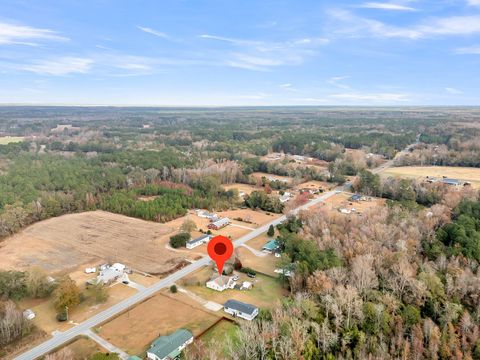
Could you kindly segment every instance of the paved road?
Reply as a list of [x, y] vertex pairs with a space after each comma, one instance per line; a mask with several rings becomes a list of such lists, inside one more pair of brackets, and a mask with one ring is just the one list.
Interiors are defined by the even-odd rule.
[[[123, 312], [129, 308], [151, 296], [163, 288], [170, 286], [173, 283], [204, 266], [210, 263], [210, 258], [206, 256], [199, 260], [181, 269], [151, 286], [141, 290], [132, 296], [93, 316], [84, 322], [64, 332], [60, 332], [48, 340], [15, 358], [17, 360], [32, 360], [44, 355], [58, 348], [65, 343], [70, 341], [80, 335], [87, 333], [90, 329]], [[258, 236], [267, 231], [270, 225], [276, 226], [287, 218], [284, 215], [271, 222], [254, 230], [233, 242], [236, 247], [237, 247]], [[296, 215], [298, 211], [306, 209], [323, 201], [334, 195], [338, 191], [346, 190], [351, 185], [348, 183], [336, 190], [325, 193], [293, 211]]]
[[110, 343], [106, 340], [102, 338], [89, 329], [83, 334], [89, 337], [94, 341], [105, 349], [112, 353], [116, 353], [119, 354], [120, 359], [124, 360], [128, 360], [129, 355], [122, 350]]

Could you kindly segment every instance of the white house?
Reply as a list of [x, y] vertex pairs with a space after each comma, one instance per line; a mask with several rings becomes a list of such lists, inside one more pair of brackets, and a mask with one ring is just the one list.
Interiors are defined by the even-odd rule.
[[290, 200], [291, 194], [292, 193], [286, 192], [279, 198], [279, 199], [281, 203], [284, 203]]
[[186, 242], [186, 248], [188, 249], [192, 249], [203, 244], [205, 244], [209, 242], [211, 240], [212, 236], [208, 234], [205, 234], [201, 236], [194, 239], [192, 239]]
[[150, 349], [147, 350], [147, 358], [153, 360], [170, 360], [179, 358], [183, 349], [189, 344], [193, 343], [193, 334], [189, 331], [185, 329], [180, 329], [169, 335], [163, 336], [156, 339], [151, 345]]
[[125, 272], [126, 268], [125, 264], [115, 263], [110, 266], [105, 266], [103, 265], [99, 268], [101, 269], [99, 274], [96, 278], [91, 280], [86, 283], [92, 285], [100, 284], [107, 285], [113, 282], [123, 276]]
[[207, 226], [209, 229], [218, 230], [230, 224], [230, 219], [226, 217], [224, 218], [222, 218], [211, 223]]
[[224, 276], [226, 275], [221, 275], [211, 280], [206, 283], [206, 287], [218, 291], [223, 291], [227, 289], [233, 289], [236, 284], [236, 280], [235, 282], [232, 277]]
[[235, 317], [239, 317], [250, 321], [254, 319], [258, 314], [258, 308], [253, 305], [235, 300], [228, 300], [224, 305], [224, 311], [229, 314]]

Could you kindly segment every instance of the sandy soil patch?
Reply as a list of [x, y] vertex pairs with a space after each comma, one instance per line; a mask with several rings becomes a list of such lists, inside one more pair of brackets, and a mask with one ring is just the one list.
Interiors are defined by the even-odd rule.
[[382, 175], [386, 175], [413, 178], [426, 178], [426, 176], [431, 176], [439, 178], [443, 176], [471, 182], [476, 188], [480, 188], [480, 168], [464, 167], [429, 166], [422, 167], [420, 166], [408, 166], [404, 167], [395, 167], [389, 168], [382, 173]]
[[195, 301], [180, 293], [168, 295], [161, 293], [140, 304], [118, 317], [102, 326], [99, 330], [99, 335], [108, 341], [130, 354], [139, 354], [146, 350], [154, 339], [161, 335], [166, 335], [180, 328], [184, 328], [190, 330], [195, 336], [199, 334], [216, 321], [219, 317], [203, 309]]
[[94, 341], [86, 337], [82, 337], [71, 343], [65, 347], [73, 352], [73, 356], [74, 356], [72, 360], [83, 360], [88, 359], [92, 355], [98, 352], [108, 352], [100, 346]]
[[164, 238], [168, 238], [174, 230], [168, 225], [145, 221], [102, 211], [79, 213], [50, 219], [37, 223], [0, 243], [0, 268], [9, 269], [23, 270], [34, 265], [41, 267], [52, 273], [77, 267], [81, 264], [97, 262], [121, 262], [135, 269], [150, 273], [168, 273], [180, 265], [183, 259], [179, 255], [165, 249]]

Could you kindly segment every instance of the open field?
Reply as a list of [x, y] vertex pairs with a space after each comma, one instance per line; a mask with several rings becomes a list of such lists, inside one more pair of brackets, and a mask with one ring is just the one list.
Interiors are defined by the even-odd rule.
[[260, 178], [265, 177], [268, 179], [283, 180], [287, 183], [291, 183], [293, 180], [293, 179], [289, 177], [271, 174], [267, 173], [259, 172], [255, 172], [250, 175], [252, 176], [256, 179], [262, 179]]
[[18, 234], [7, 239], [0, 244], [0, 268], [9, 269], [24, 270], [35, 265], [43, 268], [52, 273], [71, 269], [85, 263], [108, 261], [114, 261], [123, 263], [135, 269], [150, 273], [163, 274], [170, 272], [182, 264], [183, 258], [167, 249], [161, 239], [172, 233], [174, 229], [165, 224], [154, 223], [102, 211], [95, 211], [63, 216], [46, 220], [35, 224], [27, 228]]
[[239, 257], [241, 262], [244, 267], [248, 267], [253, 269], [259, 272], [276, 277], [279, 276], [274, 271], [277, 267], [280, 259], [275, 257], [273, 254], [266, 254], [266, 256], [259, 257], [254, 254], [248, 249], [241, 246], [236, 249], [238, 257]]
[[[268, 242], [272, 237], [267, 236], [266, 232], [248, 241], [246, 244], [247, 245], [259, 251], [261, 251], [266, 242]], [[275, 234], [278, 234], [278, 232], [275, 228]]]
[[272, 221], [277, 218], [281, 216], [281, 214], [267, 213], [261, 210], [241, 209], [235, 210], [230, 210], [217, 213], [221, 217], [228, 217], [232, 220], [239, 218], [243, 218], [243, 221], [238, 221], [244, 226], [255, 228], [259, 226]]
[[108, 341], [130, 354], [139, 354], [146, 350], [154, 339], [161, 335], [166, 335], [180, 328], [184, 328], [190, 330], [196, 336], [202, 332], [217, 320], [220, 317], [201, 309], [199, 305], [185, 295], [179, 293], [168, 295], [164, 293], [160, 293], [155, 296], [147, 300], [99, 328], [99, 335]]
[[480, 168], [464, 167], [433, 166], [432, 166], [407, 166], [403, 167], [393, 167], [389, 168], [380, 174], [385, 175], [412, 178], [425, 178], [429, 176], [440, 178], [443, 176], [471, 182], [474, 187], [480, 188]]
[[228, 299], [234, 299], [245, 302], [250, 303], [259, 307], [271, 308], [275, 305], [276, 299], [280, 299], [283, 295], [284, 291], [277, 279], [257, 274], [255, 279], [248, 278], [245, 274], [239, 273], [240, 278], [237, 283], [244, 281], [248, 281], [252, 282], [254, 286], [251, 290], [241, 290], [230, 289], [220, 292], [208, 288], [204, 285], [210, 278], [213, 273], [212, 267], [204, 267], [198, 271], [189, 275], [180, 281], [180, 285], [190, 291], [205, 299], [216, 302], [223, 305]]
[[257, 190], [261, 190], [263, 188], [259, 188], [253, 185], [244, 184], [240, 183], [236, 183], [232, 184], [226, 184], [221, 186], [226, 190], [236, 189], [240, 192], [244, 192], [244, 193], [249, 195], [252, 192]]
[[24, 141], [24, 137], [12, 136], [3, 136], [5, 137], [0, 137], [0, 145], [5, 145], [11, 143], [16, 143]]
[[297, 190], [308, 188], [309, 189], [322, 189], [325, 191], [327, 191], [336, 186], [335, 184], [331, 183], [313, 180], [312, 180], [297, 185], [293, 188]]

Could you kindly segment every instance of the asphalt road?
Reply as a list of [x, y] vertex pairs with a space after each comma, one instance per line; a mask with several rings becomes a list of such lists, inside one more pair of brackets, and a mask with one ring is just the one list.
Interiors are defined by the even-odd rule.
[[[121, 313], [136, 304], [146, 299], [162, 289], [202, 267], [210, 263], [210, 258], [206, 256], [199, 260], [181, 269], [151, 286], [141, 290], [134, 295], [93, 316], [87, 320], [64, 332], [59, 332], [50, 339], [22, 354], [15, 358], [17, 360], [32, 360], [49, 353], [62, 345], [87, 332], [92, 328]], [[239, 246], [267, 231], [270, 225], [277, 225], [286, 219], [285, 214], [271, 222], [254, 230], [233, 242], [235, 246]], [[302, 206], [294, 210], [294, 213], [319, 203], [334, 195], [338, 190], [342, 191], [348, 188], [348, 183], [343, 186], [332, 191], [325, 193]]]

